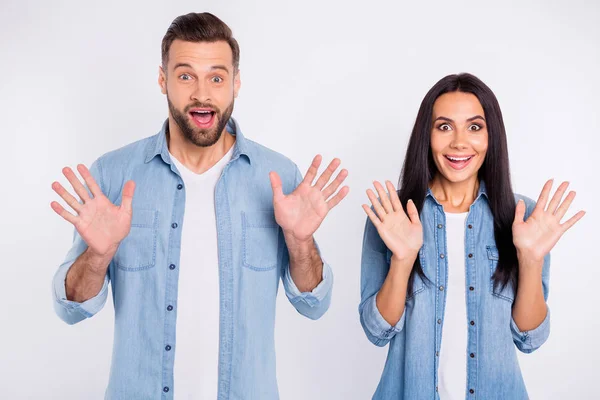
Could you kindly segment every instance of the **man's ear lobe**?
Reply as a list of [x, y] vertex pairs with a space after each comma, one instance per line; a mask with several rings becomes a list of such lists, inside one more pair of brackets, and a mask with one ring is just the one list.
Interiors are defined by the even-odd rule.
[[159, 66], [159, 72], [158, 79], [158, 83], [161, 89], [162, 94], [166, 94], [167, 93], [166, 82], [166, 74], [162, 67], [163, 66]]

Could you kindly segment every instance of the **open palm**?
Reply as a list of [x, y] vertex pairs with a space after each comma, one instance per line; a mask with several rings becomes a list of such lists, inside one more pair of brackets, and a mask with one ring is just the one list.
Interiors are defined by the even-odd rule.
[[392, 252], [395, 257], [402, 260], [407, 259], [414, 259], [423, 243], [423, 233], [417, 209], [413, 202], [409, 200], [407, 204], [407, 208], [408, 216], [404, 211], [396, 190], [390, 181], [386, 181], [386, 184], [389, 194], [388, 194], [380, 183], [376, 181], [374, 185], [379, 195], [379, 200], [371, 189], [367, 189], [367, 194], [373, 206], [374, 211], [364, 203], [362, 206], [371, 221], [378, 231], [379, 235], [386, 245]]
[[519, 253], [526, 255], [529, 259], [541, 261], [551, 250], [556, 244], [563, 234], [585, 215], [585, 211], [580, 211], [564, 223], [560, 222], [568, 210], [576, 194], [572, 190], [562, 202], [561, 200], [568, 186], [568, 182], [563, 182], [559, 187], [549, 203], [548, 201], [553, 182], [549, 180], [544, 186], [537, 203], [532, 213], [525, 222], [524, 218], [526, 206], [522, 200], [516, 205], [515, 218], [512, 229], [513, 235], [513, 242]]
[[334, 194], [347, 176], [347, 170], [342, 170], [332, 182], [325, 187], [333, 174], [340, 164], [339, 158], [333, 160], [314, 185], [312, 183], [316, 175], [321, 162], [321, 156], [316, 156], [313, 161], [304, 179], [292, 193], [285, 195], [282, 190], [282, 184], [279, 175], [275, 172], [270, 172], [270, 178], [273, 191], [273, 202], [276, 221], [286, 235], [290, 235], [294, 240], [301, 241], [309, 240], [320, 225], [330, 210], [336, 206], [347, 194], [350, 189], [346, 186]]
[[93, 197], [91, 197], [85, 187], [79, 180], [71, 169], [67, 167], [62, 170], [64, 174], [81, 200], [81, 203], [58, 182], [53, 182], [52, 189], [78, 214], [75, 215], [66, 210], [58, 202], [52, 202], [51, 206], [55, 212], [73, 225], [91, 250], [96, 254], [103, 255], [116, 251], [120, 242], [127, 236], [130, 230], [132, 213], [132, 201], [135, 185], [133, 181], [126, 182], [123, 189], [121, 206], [116, 206], [104, 195], [87, 168], [83, 165], [79, 165], [78, 170], [86, 183]]

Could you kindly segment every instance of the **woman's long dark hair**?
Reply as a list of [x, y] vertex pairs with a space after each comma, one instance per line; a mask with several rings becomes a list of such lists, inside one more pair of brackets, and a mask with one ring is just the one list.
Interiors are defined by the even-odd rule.
[[[406, 202], [411, 198], [420, 212], [422, 209], [429, 185], [438, 171], [434, 162], [431, 149], [431, 137], [433, 106], [438, 97], [446, 93], [453, 92], [471, 93], [477, 97], [484, 110], [488, 133], [488, 150], [477, 177], [485, 183], [489, 204], [494, 221], [494, 235], [499, 254], [498, 266], [493, 277], [495, 286], [505, 287], [510, 281], [516, 292], [518, 273], [518, 261], [512, 235], [512, 226], [516, 205], [510, 178], [509, 163], [505, 128], [499, 104], [492, 90], [475, 76], [465, 73], [446, 76], [434, 85], [425, 96], [420, 106], [414, 127], [412, 131], [401, 174], [399, 196], [406, 211]], [[411, 273], [411, 283], [415, 273], [427, 281], [418, 257]]]

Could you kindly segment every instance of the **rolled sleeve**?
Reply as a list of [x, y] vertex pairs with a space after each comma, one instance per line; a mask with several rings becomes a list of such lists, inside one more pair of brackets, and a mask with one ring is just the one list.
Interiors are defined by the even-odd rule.
[[283, 280], [286, 295], [291, 303], [299, 313], [311, 319], [318, 319], [326, 312], [329, 307], [331, 299], [331, 295], [333, 284], [333, 273], [329, 265], [323, 260], [323, 267], [322, 280], [311, 292], [300, 292], [293, 280], [290, 272], [289, 265], [285, 270]]
[[361, 311], [361, 323], [371, 342], [378, 346], [385, 346], [396, 334], [401, 332], [404, 327], [405, 321], [405, 310], [404, 310], [400, 319], [394, 327], [386, 321], [378, 310], [376, 303], [376, 295], [374, 295], [366, 301]]
[[513, 336], [513, 340], [518, 349], [524, 353], [530, 353], [536, 350], [544, 344], [548, 338], [550, 333], [550, 311], [547, 307], [547, 314], [543, 322], [539, 326], [532, 330], [528, 331], [520, 331], [514, 319], [511, 319], [511, 331]]
[[68, 271], [72, 264], [68, 264], [60, 267], [53, 279], [54, 307], [55, 311], [60, 318], [68, 324], [74, 324], [92, 316], [99, 312], [105, 305], [108, 295], [108, 289], [109, 279], [108, 274], [105, 276], [103, 285], [99, 293], [94, 297], [89, 299], [84, 302], [80, 303], [68, 300], [66, 294], [65, 282]]

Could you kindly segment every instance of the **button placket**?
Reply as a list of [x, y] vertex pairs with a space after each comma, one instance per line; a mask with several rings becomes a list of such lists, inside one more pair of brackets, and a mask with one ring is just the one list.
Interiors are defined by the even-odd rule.
[[[467, 257], [467, 285], [470, 296], [468, 296], [467, 305], [467, 313], [469, 320], [469, 330], [468, 334], [469, 338], [468, 352], [469, 360], [467, 367], [467, 379], [468, 385], [476, 381], [476, 372], [477, 370], [474, 350], [477, 348], [477, 330], [475, 326], [475, 321], [471, 318], [475, 316], [474, 312], [476, 309], [477, 299], [475, 290], [476, 276], [477, 275], [473, 272], [476, 271], [475, 263], [476, 265], [475, 252], [478, 250], [469, 245]], [[473, 243], [474, 234], [473, 225], [474, 224], [470, 223], [467, 226], [467, 230], [465, 233], [468, 243]], [[469, 392], [472, 396], [474, 393], [474, 389], [469, 387]]]
[[437, 366], [439, 365], [440, 355], [440, 342], [442, 335], [442, 328], [444, 312], [445, 295], [447, 290], [446, 284], [447, 282], [447, 267], [446, 256], [444, 244], [445, 242], [445, 225], [443, 208], [439, 207], [440, 213], [438, 215], [440, 221], [444, 221], [444, 223], [438, 223], [436, 227], [440, 230], [436, 246], [439, 259], [437, 271], [437, 284], [438, 290], [436, 298], [437, 323], [436, 332], [436, 344], [435, 359], [436, 371], [435, 376], [436, 392], [438, 392], [438, 375]]
[[172, 378], [173, 364], [173, 358], [174, 354], [170, 353], [175, 347], [174, 320], [176, 313], [174, 312], [177, 295], [178, 266], [179, 258], [178, 250], [180, 249], [181, 232], [177, 232], [176, 230], [180, 228], [179, 221], [184, 220], [180, 211], [183, 207], [185, 198], [185, 184], [180, 178], [173, 184], [176, 208], [171, 216], [171, 223], [167, 226], [176, 231], [169, 235], [169, 250], [166, 264], [168, 267], [167, 273], [165, 282], [167, 295], [164, 306], [167, 312], [165, 315], [165, 332], [163, 346], [164, 352], [162, 371], [163, 369], [163, 386], [162, 391], [165, 393], [171, 393], [173, 382]]

